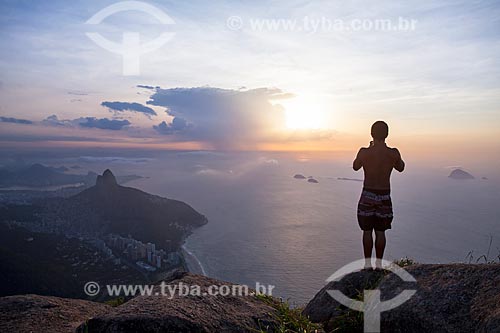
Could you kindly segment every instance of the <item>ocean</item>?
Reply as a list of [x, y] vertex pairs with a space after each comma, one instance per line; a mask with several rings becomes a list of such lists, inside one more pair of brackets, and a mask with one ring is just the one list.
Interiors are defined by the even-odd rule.
[[[184, 247], [189, 266], [197, 272], [220, 279], [253, 286], [257, 283], [275, 285], [274, 295], [288, 300], [295, 305], [305, 305], [324, 284], [325, 280], [341, 266], [362, 257], [361, 234], [356, 218], [356, 208], [362, 186], [362, 172], [353, 172], [349, 159], [321, 158], [291, 154], [235, 153], [171, 153], [142, 162], [121, 162], [114, 165], [105, 164], [117, 174], [132, 173], [150, 177], [129, 182], [127, 186], [136, 187], [148, 192], [187, 202], [208, 218], [208, 224], [196, 230], [187, 240]], [[447, 177], [451, 169], [445, 166], [415, 167], [409, 160], [404, 173], [393, 172], [392, 193], [395, 216], [392, 229], [387, 232], [386, 259], [393, 260], [406, 256], [423, 263], [475, 262], [489, 252], [489, 260], [498, 257], [500, 244], [500, 186], [497, 178], [481, 179], [490, 175], [483, 169], [477, 169], [476, 180], [455, 180]], [[293, 178], [298, 173], [316, 178], [317, 184]], [[96, 171], [102, 171], [89, 164]]]

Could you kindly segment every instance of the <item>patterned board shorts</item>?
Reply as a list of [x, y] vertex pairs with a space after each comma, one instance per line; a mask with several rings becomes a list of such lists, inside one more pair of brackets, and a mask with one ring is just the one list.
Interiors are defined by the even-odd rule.
[[391, 228], [393, 217], [392, 203], [390, 195], [390, 190], [382, 190], [368, 189], [364, 188], [359, 201], [357, 211], [357, 217], [360, 228], [365, 231], [370, 231], [374, 229], [378, 231], [384, 231]]

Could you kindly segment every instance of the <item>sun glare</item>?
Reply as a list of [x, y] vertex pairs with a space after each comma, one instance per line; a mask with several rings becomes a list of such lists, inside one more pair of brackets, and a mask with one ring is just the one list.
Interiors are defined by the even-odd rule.
[[283, 103], [285, 109], [286, 121], [286, 127], [290, 129], [316, 129], [328, 127], [327, 120], [327, 116], [329, 111], [324, 104], [311, 98], [305, 98], [297, 97]]

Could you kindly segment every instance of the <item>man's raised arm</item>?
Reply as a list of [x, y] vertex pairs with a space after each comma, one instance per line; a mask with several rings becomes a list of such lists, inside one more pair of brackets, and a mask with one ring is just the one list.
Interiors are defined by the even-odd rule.
[[405, 166], [405, 164], [403, 160], [402, 159], [400, 152], [395, 148], [392, 149], [394, 150], [396, 157], [396, 161], [394, 167], [397, 171], [401, 172], [404, 170]]
[[362, 153], [364, 148], [361, 148], [358, 152], [358, 153], [355, 160], [353, 162], [353, 168], [356, 172], [357, 171], [363, 166], [363, 162], [362, 157], [363, 153]]

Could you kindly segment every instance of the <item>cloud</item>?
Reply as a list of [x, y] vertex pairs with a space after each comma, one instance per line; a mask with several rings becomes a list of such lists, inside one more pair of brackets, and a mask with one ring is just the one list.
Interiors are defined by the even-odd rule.
[[71, 95], [82, 96], [86, 96], [90, 94], [83, 92], [72, 91], [68, 91], [70, 92], [67, 92], [67, 94]]
[[0, 116], [0, 122], [12, 123], [21, 124], [33, 124], [33, 122], [29, 120], [21, 119], [10, 117], [6, 117]]
[[290, 142], [305, 141], [319, 141], [330, 140], [334, 139], [335, 135], [339, 135], [337, 131], [332, 129], [295, 129], [288, 132], [284, 138], [285, 140]]
[[144, 164], [149, 163], [155, 159], [149, 158], [145, 158], [140, 157], [136, 158], [120, 157], [109, 156], [109, 157], [87, 156], [81, 156], [77, 159], [80, 161], [90, 163], [104, 163], [108, 164], [109, 163], [132, 164]]
[[78, 123], [80, 127], [93, 128], [112, 130], [119, 130], [124, 129], [122, 128], [131, 124], [128, 120], [113, 120], [106, 118], [98, 119], [94, 117], [88, 117], [84, 118], [80, 118]]
[[201, 169], [196, 171], [195, 174], [198, 175], [219, 176], [225, 176], [231, 175], [231, 172], [227, 171], [223, 171], [207, 168], [205, 169]]
[[56, 134], [52, 135], [48, 134], [25, 133], [15, 134], [6, 134], [0, 133], [0, 141], [13, 142], [30, 142], [51, 141], [74, 142], [101, 142], [105, 143], [114, 142], [119, 142], [119, 140], [112, 138], [102, 138], [83, 136], [76, 136]]
[[185, 119], [178, 117], [174, 117], [174, 118], [170, 124], [168, 124], [164, 121], [157, 125], [152, 126], [158, 133], [168, 135], [168, 134], [172, 134], [180, 132], [188, 128], [189, 125]]
[[151, 108], [138, 103], [120, 102], [114, 101], [116, 102], [110, 102], [106, 101], [101, 103], [101, 106], [107, 107], [110, 111], [119, 112], [129, 111], [132, 112], [142, 113], [149, 117], [153, 115], [154, 117], [158, 114]]
[[234, 180], [255, 182], [258, 179], [262, 178], [263, 175], [268, 174], [272, 174], [280, 168], [280, 162], [276, 159], [263, 156], [257, 157], [255, 158], [246, 158], [243, 160], [235, 160], [228, 164], [225, 162], [219, 164], [220, 160], [225, 161], [225, 159], [219, 159], [213, 163], [207, 163], [210, 165], [201, 164], [195, 165], [192, 171], [195, 175], [209, 177], [215, 177], [222, 178], [225, 180]]
[[74, 127], [95, 128], [109, 130], [120, 130], [127, 126], [131, 124], [128, 120], [120, 120], [104, 118], [99, 119], [94, 117], [83, 117], [71, 120], [64, 120], [60, 119], [55, 115], [51, 115], [42, 121], [42, 124], [50, 126]]
[[153, 128], [158, 132], [164, 134], [176, 134], [183, 139], [204, 141], [211, 144], [216, 148], [235, 148], [241, 145], [254, 144], [262, 140], [272, 139], [276, 133], [283, 129], [285, 124], [285, 117], [283, 108], [279, 105], [271, 102], [281, 99], [293, 97], [293, 95], [276, 88], [262, 88], [247, 90], [237, 90], [208, 87], [196, 87], [192, 88], [180, 88], [164, 89], [158, 88], [146, 104], [165, 107], [168, 114], [175, 117], [171, 124], [163, 122]]
[[53, 115], [49, 116], [43, 120], [42, 119], [42, 124], [49, 126], [73, 126], [73, 122], [70, 120], [61, 120], [56, 116], [58, 115]]
[[158, 88], [160, 87], [156, 87], [147, 85], [137, 85], [138, 88], [148, 89], [151, 90], [155, 90], [153, 89]]

